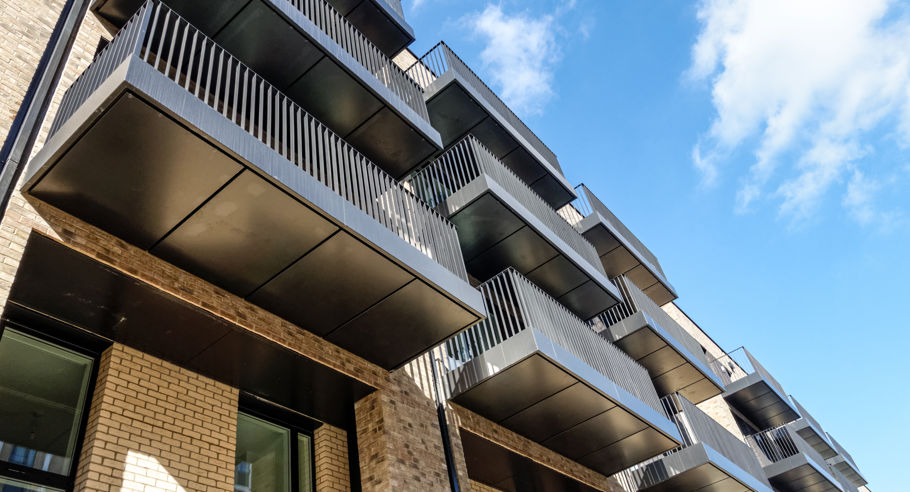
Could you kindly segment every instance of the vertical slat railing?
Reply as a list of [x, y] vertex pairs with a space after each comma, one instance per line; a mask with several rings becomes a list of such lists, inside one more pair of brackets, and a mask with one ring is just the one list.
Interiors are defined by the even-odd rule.
[[467, 66], [444, 42], [440, 42], [431, 49], [409, 68], [406, 73], [424, 90], [437, 79], [451, 69], [455, 71], [469, 83], [493, 110], [497, 112], [510, 125], [547, 161], [559, 172], [560, 168], [556, 155], [543, 142], [482, 80], [476, 73]]
[[330, 4], [325, 0], [288, 0], [292, 6], [298, 10], [322, 31], [335, 41], [336, 43], [412, 109], [425, 121], [430, 121], [422, 90], [410, 77]]
[[468, 278], [454, 225], [317, 120], [166, 6], [154, 0], [149, 0], [64, 96], [69, 112], [60, 114], [57, 126], [62, 125], [101, 82], [130, 54], [146, 63], [328, 187], [426, 255], [464, 280]]
[[[561, 304], [513, 269], [509, 268], [479, 286], [488, 316], [484, 321], [446, 340], [438, 351], [445, 374], [455, 374], [465, 364], [508, 339], [532, 327], [649, 406], [663, 414], [660, 402], [647, 371], [619, 349], [587, 328], [584, 322]], [[444, 378], [443, 386], [447, 397], [452, 395], [453, 388], [448, 378]]]
[[822, 470], [827, 470], [826, 462], [821, 455], [785, 424], [785, 425], [746, 436], [746, 439], [763, 467], [801, 453], [811, 460]]
[[469, 135], [453, 145], [435, 161], [407, 179], [415, 193], [431, 206], [435, 207], [454, 193], [467, 185], [482, 174], [489, 176], [586, 261], [591, 268], [607, 278], [593, 245], [562, 217], [541, 197], [510, 169], [495, 157], [492, 152], [473, 136]]

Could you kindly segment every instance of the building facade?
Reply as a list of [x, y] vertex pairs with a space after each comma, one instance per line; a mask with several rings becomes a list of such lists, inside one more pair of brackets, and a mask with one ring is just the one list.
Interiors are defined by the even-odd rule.
[[3, 213], [0, 230], [0, 491], [111, 490], [339, 491], [356, 490], [594, 490], [631, 492], [641, 490], [856, 490], [867, 485], [854, 460], [745, 349], [726, 353], [673, 302], [678, 295], [655, 257], [589, 188], [568, 183], [556, 156], [443, 41], [422, 56], [407, 50], [415, 37], [398, 0], [26, 0], [0, 0]]

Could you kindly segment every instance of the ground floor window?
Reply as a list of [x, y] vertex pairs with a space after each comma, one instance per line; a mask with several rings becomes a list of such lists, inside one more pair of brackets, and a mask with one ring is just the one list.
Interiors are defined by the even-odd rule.
[[273, 418], [261, 412], [245, 412], [241, 411], [238, 416], [237, 431], [237, 445], [235, 457], [235, 492], [310, 492], [314, 490], [313, 468], [314, 464], [312, 432], [310, 428], [301, 428], [290, 425], [278, 418]]
[[93, 372], [94, 357], [45, 340], [22, 331], [5, 326], [0, 335], [0, 492], [39, 491], [61, 490], [71, 485]]

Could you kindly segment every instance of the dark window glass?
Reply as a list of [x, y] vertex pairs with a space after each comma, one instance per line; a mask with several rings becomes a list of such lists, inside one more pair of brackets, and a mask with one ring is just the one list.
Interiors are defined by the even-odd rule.
[[[69, 475], [77, 448], [77, 440], [91, 374], [93, 359], [11, 329], [5, 329], [0, 340], [0, 461], [60, 475]], [[15, 490], [14, 486], [3, 483], [0, 491]]]
[[235, 455], [235, 492], [311, 492], [313, 483], [312, 437], [289, 428], [241, 412], [238, 416], [237, 433], [237, 447]]

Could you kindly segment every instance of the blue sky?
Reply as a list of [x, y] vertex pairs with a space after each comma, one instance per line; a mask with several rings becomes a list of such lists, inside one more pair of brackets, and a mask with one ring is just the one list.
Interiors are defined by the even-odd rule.
[[856, 459], [874, 491], [904, 490], [905, 456], [894, 451], [910, 439], [906, 422], [910, 400], [904, 383], [910, 375], [906, 277], [910, 276], [910, 27], [907, 5], [883, 0], [843, 1], [729, 0], [704, 1], [504, 0], [498, 2], [459, 0], [403, 0], [418, 39], [412, 48], [419, 54], [443, 38], [500, 94], [557, 154], [570, 182], [587, 184], [654, 251], [680, 295], [679, 305], [729, 351], [744, 344]]

